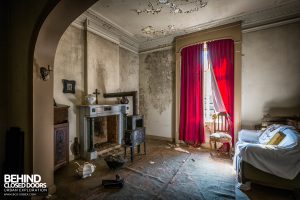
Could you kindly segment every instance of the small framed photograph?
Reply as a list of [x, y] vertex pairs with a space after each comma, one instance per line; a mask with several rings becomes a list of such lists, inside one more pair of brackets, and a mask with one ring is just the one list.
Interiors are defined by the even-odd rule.
[[68, 80], [64, 79], [62, 80], [63, 84], [63, 93], [71, 93], [75, 94], [75, 87], [76, 81], [72, 80]]

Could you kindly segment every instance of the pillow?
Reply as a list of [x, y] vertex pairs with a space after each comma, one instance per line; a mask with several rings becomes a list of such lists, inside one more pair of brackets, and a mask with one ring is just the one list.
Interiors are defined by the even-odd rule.
[[286, 135], [280, 131], [276, 133], [270, 140], [267, 144], [268, 145], [277, 145], [284, 139]]
[[260, 135], [258, 139], [260, 144], [267, 144], [270, 140], [280, 129], [281, 125], [277, 124], [272, 124], [274, 125], [271, 125]]
[[263, 133], [269, 134], [270, 133], [282, 126], [281, 124], [274, 124], [270, 125], [265, 129]]
[[297, 130], [289, 129], [284, 129], [286, 130], [282, 130], [282, 131], [286, 136], [279, 144], [278, 146], [286, 148], [291, 148], [297, 145], [300, 140], [300, 135], [295, 131]]

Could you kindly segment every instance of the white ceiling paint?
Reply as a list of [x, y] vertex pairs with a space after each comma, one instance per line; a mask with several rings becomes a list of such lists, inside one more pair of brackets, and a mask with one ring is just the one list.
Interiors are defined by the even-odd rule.
[[[162, 11], [157, 14], [151, 14], [143, 13], [137, 14], [136, 9], [142, 10], [148, 7], [148, 0], [100, 0], [95, 4], [77, 20], [77, 23], [82, 22], [84, 18], [94, 19], [92, 23], [97, 24], [98, 28], [109, 33], [105, 33], [113, 35], [121, 40], [127, 41], [129, 46], [133, 46], [140, 51], [153, 48], [167, 46], [172, 42], [175, 36], [181, 35], [232, 22], [242, 21], [243, 27], [251, 27], [272, 22], [281, 19], [300, 15], [300, 0], [207, 0], [207, 6], [189, 14], [183, 13], [170, 13], [170, 9], [166, 5], [158, 4], [158, 0], [149, 0], [153, 5], [162, 7]], [[142, 29], [151, 25], [155, 31], [160, 31], [165, 30], [164, 34], [157, 34], [151, 35], [143, 33]], [[175, 30], [168, 31], [170, 26], [174, 26]], [[182, 8], [186, 9], [191, 9], [194, 7], [190, 6]], [[182, 0], [184, 2], [194, 0]], [[177, 4], [180, 0], [176, 0]]]

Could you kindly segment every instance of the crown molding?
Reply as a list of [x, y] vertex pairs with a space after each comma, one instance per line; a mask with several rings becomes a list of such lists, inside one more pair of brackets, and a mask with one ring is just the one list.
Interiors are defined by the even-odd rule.
[[140, 51], [139, 54], [143, 54], [152, 53], [158, 51], [168, 50], [173, 48], [175, 47], [174, 43], [172, 43], [168, 45], [164, 45], [159, 47], [152, 48], [154, 49], [149, 49], [144, 51]]
[[290, 19], [277, 22], [263, 25], [259, 26], [256, 26], [252, 28], [244, 28], [242, 31], [242, 33], [248, 33], [258, 31], [280, 26], [289, 24], [293, 23], [298, 22], [300, 21], [300, 17], [295, 18], [291, 19]]
[[160, 50], [169, 48], [173, 45], [175, 37], [223, 25], [236, 22], [241, 21], [243, 33], [249, 32], [295, 22], [299, 21], [300, 13], [300, 1], [295, 1], [295, 2], [283, 5], [273, 8], [269, 8], [249, 13], [245, 13], [225, 18], [215, 20], [188, 28], [183, 30], [179, 30], [172, 34], [166, 35], [151, 39], [148, 38], [146, 41], [142, 41], [119, 25], [104, 17], [104, 16], [92, 9], [88, 10], [75, 20], [72, 25], [79, 28], [83, 28], [83, 24], [86, 19], [88, 20], [88, 30], [117, 44], [121, 47], [136, 53], [152, 52], [160, 49]]
[[135, 38], [129, 35], [122, 30], [103, 19], [95, 13], [92, 11], [88, 10], [85, 12], [75, 20], [72, 24], [74, 26], [81, 29], [84, 29], [84, 22], [88, 19], [88, 23], [87, 27], [88, 31], [89, 31], [119, 45], [119, 46], [135, 53], [138, 53], [139, 49], [139, 45]]
[[86, 11], [95, 17], [98, 18], [102, 21], [114, 27], [124, 34], [125, 34], [131, 37], [134, 37], [134, 34], [130, 33], [132, 32], [129, 32], [125, 29], [112, 21], [101, 14], [93, 9], [94, 8], [91, 8]]

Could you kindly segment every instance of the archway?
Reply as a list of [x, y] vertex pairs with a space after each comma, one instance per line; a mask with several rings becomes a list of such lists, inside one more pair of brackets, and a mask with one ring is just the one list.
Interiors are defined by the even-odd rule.
[[33, 59], [32, 101], [33, 115], [33, 138], [32, 147], [33, 153], [32, 157], [33, 163], [33, 173], [40, 174], [44, 182], [46, 182], [49, 189], [49, 193], [55, 192], [54, 177], [54, 168], [53, 125], [53, 74], [50, 74], [49, 80], [45, 81], [41, 80], [39, 72], [41, 67], [46, 67], [49, 65], [51, 69], [54, 64], [54, 59], [57, 46], [60, 38], [69, 25], [80, 15], [98, 0], [84, 0], [86, 1], [78, 0], [63, 0], [58, 2], [48, 15], [43, 21], [35, 41]]

